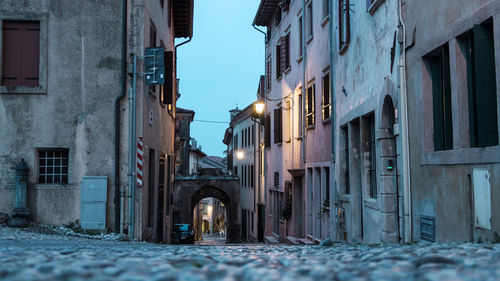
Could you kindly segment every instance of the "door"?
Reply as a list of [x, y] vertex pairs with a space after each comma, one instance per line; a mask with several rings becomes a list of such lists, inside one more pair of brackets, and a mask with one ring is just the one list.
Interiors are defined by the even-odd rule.
[[297, 237], [303, 237], [303, 196], [302, 177], [298, 176], [294, 178], [293, 201], [293, 211], [294, 235]]

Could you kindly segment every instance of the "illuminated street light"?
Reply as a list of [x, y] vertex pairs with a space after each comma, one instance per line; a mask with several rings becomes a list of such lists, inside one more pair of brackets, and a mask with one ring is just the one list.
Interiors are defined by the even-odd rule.
[[257, 101], [254, 105], [255, 106], [255, 110], [258, 115], [262, 115], [264, 113], [265, 107], [265, 103], [261, 101]]
[[244, 158], [244, 151], [240, 150], [239, 149], [236, 153], [237, 160], [238, 159], [240, 160]]

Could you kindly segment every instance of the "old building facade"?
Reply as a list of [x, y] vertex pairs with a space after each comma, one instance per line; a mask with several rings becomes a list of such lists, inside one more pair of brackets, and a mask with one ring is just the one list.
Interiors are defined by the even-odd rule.
[[[500, 100], [499, 96], [500, 36], [500, 1], [479, 0], [475, 1], [405, 1], [404, 10], [406, 37], [408, 107], [409, 111], [410, 133], [412, 235], [414, 241], [493, 241], [500, 232], [500, 207], [498, 203], [500, 199], [500, 174], [499, 117]], [[433, 5], [432, 11], [427, 13], [420, 8], [426, 5]]]
[[268, 241], [278, 241], [296, 243], [301, 239], [304, 243], [317, 242], [329, 237], [331, 232], [330, 213], [331, 154], [330, 131], [331, 122], [330, 71], [330, 44], [329, 39], [330, 1], [264, 1], [260, 5], [254, 20], [254, 26], [267, 27], [265, 59], [266, 75], [264, 99], [266, 103], [266, 120], [264, 128], [265, 160], [266, 216], [266, 237]]
[[[1, 148], [1, 212], [11, 213], [14, 191], [10, 168], [23, 158], [29, 166], [28, 195], [32, 219], [37, 222], [57, 225], [81, 220], [86, 211], [82, 207], [80, 185], [89, 176], [105, 177], [105, 220], [101, 228], [129, 234], [139, 240], [167, 241], [169, 218], [167, 194], [173, 183], [174, 127], [176, 88], [174, 38], [192, 37], [192, 1], [157, 1], [131, 0], [127, 1], [67, 3], [59, 1], [40, 0], [31, 2], [4, 1], [0, 6], [2, 65], [2, 78], [0, 93], [2, 131]], [[145, 72], [143, 58], [146, 47], [160, 47], [164, 49], [167, 77], [165, 86], [146, 87], [141, 73]], [[142, 138], [143, 153], [143, 182], [135, 186], [137, 136]]]
[[396, 113], [400, 111], [399, 84], [399, 44], [397, 40], [398, 24], [398, 1], [377, 1], [351, 0], [349, 1], [334, 1], [334, 45], [332, 49], [334, 56], [334, 78], [336, 105], [336, 158], [337, 164], [336, 175], [338, 179], [335, 195], [339, 222], [336, 228], [336, 238], [350, 242], [375, 243], [391, 243], [403, 241], [403, 189], [401, 183], [401, 146], [399, 138], [399, 118]]

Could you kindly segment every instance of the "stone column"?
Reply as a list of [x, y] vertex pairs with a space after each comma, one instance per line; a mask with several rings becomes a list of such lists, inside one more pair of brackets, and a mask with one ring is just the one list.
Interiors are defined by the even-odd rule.
[[27, 227], [29, 224], [28, 218], [29, 216], [29, 210], [27, 207], [27, 176], [29, 169], [23, 158], [16, 168], [16, 197], [15, 208], [14, 208], [12, 217], [7, 224], [12, 227]]

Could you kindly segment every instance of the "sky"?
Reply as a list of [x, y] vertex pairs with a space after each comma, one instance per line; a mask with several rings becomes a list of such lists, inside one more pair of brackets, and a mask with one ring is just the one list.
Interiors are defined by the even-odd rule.
[[[180, 98], [177, 102], [177, 106], [195, 111], [195, 121], [191, 123], [191, 137], [195, 139], [207, 155], [224, 156], [223, 152], [227, 147], [222, 142], [225, 130], [229, 125], [230, 118], [229, 111], [237, 106], [242, 109], [255, 101], [260, 75], [264, 75], [264, 35], [253, 28], [252, 23], [260, 1], [256, 0], [199, 0], [194, 2], [194, 21], [192, 41], [178, 48], [177, 59], [177, 75], [180, 80]], [[201, 122], [196, 120], [207, 120], [228, 123], [213, 123]], [[180, 43], [184, 39], [177, 39], [176, 44]]]

